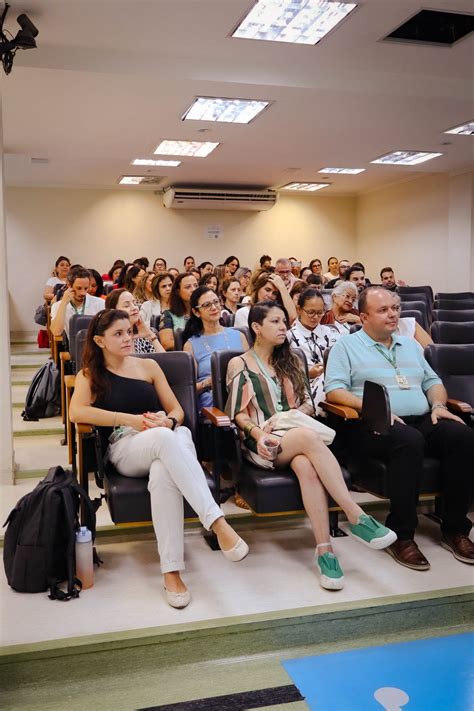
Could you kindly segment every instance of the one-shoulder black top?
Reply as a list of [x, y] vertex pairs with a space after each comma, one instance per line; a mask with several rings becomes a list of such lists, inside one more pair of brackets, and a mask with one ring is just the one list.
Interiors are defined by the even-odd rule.
[[[106, 369], [106, 378], [108, 387], [105, 395], [101, 398], [97, 398], [92, 407], [94, 407], [114, 412], [124, 412], [130, 414], [141, 414], [148, 411], [152, 412], [156, 412], [163, 409], [153, 384], [142, 380], [119, 376]], [[103, 447], [106, 446], [109, 437], [113, 430], [113, 427], [99, 427]]]

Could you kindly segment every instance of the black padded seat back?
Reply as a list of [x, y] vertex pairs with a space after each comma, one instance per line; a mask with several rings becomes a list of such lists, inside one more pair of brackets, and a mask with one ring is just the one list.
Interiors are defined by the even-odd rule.
[[431, 336], [434, 342], [440, 344], [474, 344], [474, 322], [460, 322], [458, 323], [454, 322], [434, 321], [431, 327]]
[[415, 318], [415, 320], [420, 326], [424, 328], [425, 319], [422, 312], [418, 310], [414, 309], [403, 309], [403, 314], [401, 314], [401, 318]]
[[194, 440], [196, 440], [197, 435], [198, 419], [197, 400], [195, 382], [195, 369], [193, 357], [188, 353], [183, 351], [171, 352], [151, 354], [141, 354], [136, 357], [152, 359], [156, 361], [163, 371], [168, 382], [183, 409], [185, 417], [183, 424], [190, 429]]
[[435, 296], [435, 300], [449, 299], [450, 300], [474, 300], [474, 292], [438, 292]]
[[400, 295], [413, 293], [422, 292], [426, 293], [431, 303], [433, 302], [433, 291], [431, 285], [422, 285], [418, 286], [398, 286], [398, 292]]
[[239, 331], [244, 334], [248, 343], [250, 348], [252, 345], [252, 341], [249, 327], [247, 326], [241, 326], [239, 327], [233, 326], [234, 329]]
[[75, 314], [70, 318], [69, 325], [69, 351], [73, 360], [76, 352], [76, 339], [78, 332], [85, 329], [87, 331], [89, 327], [90, 323], [94, 317], [93, 315], [87, 315]]
[[82, 367], [82, 362], [84, 349], [87, 338], [87, 329], [82, 329], [77, 333], [76, 338], [75, 353], [70, 354], [74, 360], [74, 371], [77, 373]]
[[474, 344], [457, 344], [453, 345], [443, 344], [430, 344], [425, 350], [425, 358], [442, 380], [450, 398], [457, 399], [468, 403], [474, 408]]
[[211, 371], [213, 386], [213, 396], [214, 406], [223, 411], [227, 400], [227, 392], [226, 377], [228, 365], [232, 358], [242, 355], [244, 351], [240, 350], [227, 350], [223, 351], [214, 351], [211, 355]]
[[470, 310], [474, 309], [474, 299], [466, 299], [462, 300], [452, 299], [437, 299], [434, 306], [436, 309], [459, 310]]
[[183, 350], [184, 342], [183, 333], [184, 335], [184, 329], [180, 328], [178, 328], [173, 331], [174, 341], [174, 350], [177, 351], [181, 351]]
[[159, 332], [159, 328], [161, 316], [159, 315], [152, 315], [150, 319], [150, 327], [155, 329]]
[[428, 294], [424, 292], [412, 292], [407, 294], [399, 294], [401, 302], [423, 301], [425, 303], [428, 310], [431, 310], [433, 304], [429, 298]]
[[432, 311], [433, 321], [461, 322], [474, 322], [474, 309], [470, 310], [457, 310], [436, 309]]
[[428, 331], [430, 321], [430, 317], [426, 302], [422, 301], [402, 301], [400, 305], [401, 309], [400, 313], [402, 317], [406, 310], [415, 310], [421, 312], [423, 319], [424, 323], [421, 324], [424, 329]]

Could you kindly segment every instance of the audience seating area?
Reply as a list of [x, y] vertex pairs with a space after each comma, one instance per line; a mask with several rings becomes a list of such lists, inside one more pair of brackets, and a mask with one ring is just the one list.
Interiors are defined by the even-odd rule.
[[[154, 357], [164, 370], [186, 413], [186, 422], [192, 432], [198, 452], [205, 451], [208, 483], [217, 501], [220, 495], [220, 476], [228, 470], [232, 471], [234, 488], [255, 516], [272, 516], [304, 511], [297, 478], [290, 470], [269, 472], [251, 464], [242, 458], [235, 427], [223, 412], [227, 394], [225, 383], [227, 364], [238, 352], [226, 351], [212, 353], [212, 376], [215, 407], [205, 409], [199, 424], [195, 393], [196, 381], [192, 358], [183, 352], [183, 329], [176, 329], [174, 333], [175, 351]], [[434, 295], [430, 285], [397, 288], [401, 301], [401, 317], [412, 317], [431, 335], [435, 344], [427, 347], [425, 354], [430, 363], [443, 379], [450, 397], [449, 407], [472, 425], [474, 402], [473, 382], [474, 346], [474, 314], [472, 293]], [[148, 522], [151, 518], [147, 479], [121, 477], [110, 465], [103, 467], [98, 435], [86, 424], [74, 428], [67, 415], [67, 407], [73, 391], [75, 374], [81, 366], [82, 351], [91, 316], [74, 315], [71, 319], [69, 343], [62, 345], [52, 337], [52, 353], [61, 367], [63, 418], [65, 425], [65, 440], [69, 446], [69, 461], [78, 472], [81, 481], [86, 487], [89, 472], [93, 471], [98, 482], [105, 492], [105, 498], [115, 524]], [[378, 460], [366, 459], [357, 452], [349, 452], [340, 445], [336, 452], [348, 485], [386, 499], [388, 494], [384, 463]], [[390, 419], [390, 407], [381, 387], [373, 387], [364, 396], [364, 408], [361, 417], [378, 431], [383, 431]], [[329, 423], [339, 432], [359, 418], [355, 410], [322, 403]], [[435, 459], [426, 458], [421, 492], [426, 497], [435, 500], [440, 468]], [[338, 507], [330, 503], [331, 533], [338, 536]], [[158, 330], [160, 317], [152, 317], [151, 326]], [[193, 511], [187, 505], [184, 516], [193, 517]], [[249, 329], [243, 326], [242, 331], [250, 342]], [[330, 299], [331, 290], [324, 289], [326, 300]], [[355, 324], [350, 331], [355, 332], [361, 327]], [[299, 353], [306, 370], [306, 359]]]

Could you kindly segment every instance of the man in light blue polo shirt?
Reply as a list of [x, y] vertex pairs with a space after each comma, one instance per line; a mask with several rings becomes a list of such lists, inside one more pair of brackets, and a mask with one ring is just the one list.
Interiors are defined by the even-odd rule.
[[368, 454], [386, 460], [391, 492], [391, 508], [386, 524], [397, 533], [398, 539], [387, 551], [398, 563], [415, 570], [427, 570], [430, 566], [413, 539], [417, 524], [416, 507], [424, 453], [441, 459], [443, 504], [442, 545], [464, 563], [474, 563], [474, 545], [468, 536], [472, 525], [466, 515], [472, 498], [472, 462], [474, 458], [474, 432], [446, 408], [447, 395], [442, 382], [426, 361], [420, 346], [414, 339], [396, 335], [399, 317], [399, 301], [384, 287], [371, 287], [361, 292], [358, 305], [363, 329], [354, 334], [342, 337], [331, 349], [325, 376], [325, 389], [328, 402], [348, 406], [360, 411], [362, 406], [362, 395], [365, 381], [370, 380], [386, 386], [389, 395], [393, 422], [388, 436], [379, 436], [356, 427], [354, 444]]

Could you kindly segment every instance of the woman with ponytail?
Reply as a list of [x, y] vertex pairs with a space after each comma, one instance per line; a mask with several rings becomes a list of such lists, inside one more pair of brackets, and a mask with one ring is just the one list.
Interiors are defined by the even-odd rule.
[[328, 494], [338, 504], [347, 516], [351, 535], [368, 546], [377, 549], [385, 548], [396, 540], [395, 533], [364, 513], [352, 499], [343, 478], [339, 464], [325, 442], [332, 442], [333, 431], [311, 418], [314, 409], [307, 379], [298, 357], [291, 349], [287, 337], [287, 316], [282, 307], [270, 300], [252, 305], [249, 315], [249, 324], [253, 345], [249, 351], [230, 361], [227, 376], [229, 395], [225, 410], [241, 431], [242, 448], [245, 457], [256, 464], [268, 469], [291, 467], [299, 481], [303, 502], [312, 527], [316, 542], [316, 563], [320, 576], [320, 585], [327, 589], [342, 589], [344, 581], [342, 570], [332, 548], [329, 535]]
[[189, 604], [191, 596], [180, 576], [184, 563], [183, 495], [197, 513], [203, 526], [215, 533], [224, 556], [233, 561], [241, 560], [248, 554], [248, 546], [227, 523], [221, 510], [212, 497], [202, 469], [197, 459], [190, 431], [182, 426], [184, 413], [157, 361], [133, 357], [133, 333], [128, 314], [120, 310], [104, 310], [93, 319], [89, 327], [83, 359], [83, 369], [78, 373], [70, 408], [70, 417], [73, 422], [89, 423], [98, 426], [108, 459], [121, 475], [131, 477], [149, 477], [152, 518], [157, 540], [167, 602], [173, 607], [182, 608]]

